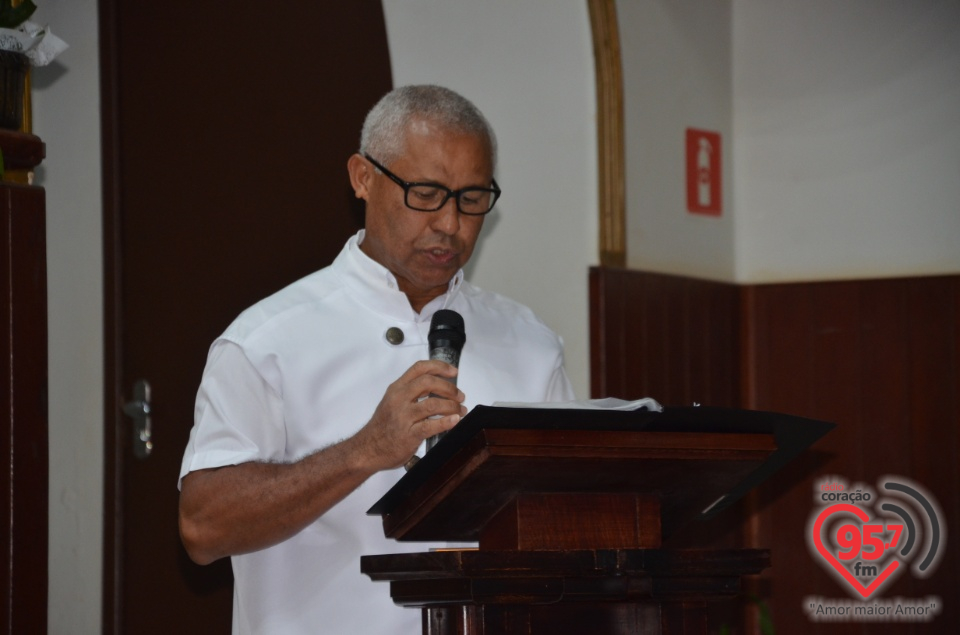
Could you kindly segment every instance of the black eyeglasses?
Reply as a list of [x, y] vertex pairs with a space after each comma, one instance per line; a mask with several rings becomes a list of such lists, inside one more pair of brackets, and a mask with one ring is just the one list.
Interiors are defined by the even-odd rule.
[[454, 198], [459, 212], [468, 215], [483, 215], [489, 212], [494, 206], [501, 193], [499, 186], [492, 178], [492, 188], [469, 187], [456, 190], [452, 190], [442, 185], [431, 183], [413, 183], [404, 181], [365, 153], [365, 158], [371, 162], [375, 167], [404, 190], [405, 196], [405, 205], [411, 209], [418, 211], [429, 212], [436, 211], [442, 208], [450, 198]]

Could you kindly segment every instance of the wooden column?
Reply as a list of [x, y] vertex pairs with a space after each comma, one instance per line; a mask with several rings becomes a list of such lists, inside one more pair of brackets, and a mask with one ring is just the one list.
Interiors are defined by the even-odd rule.
[[47, 356], [46, 254], [45, 249], [45, 201], [43, 189], [26, 184], [29, 173], [43, 158], [44, 146], [36, 136], [0, 129], [0, 144], [7, 172], [0, 186], [0, 292], [0, 322], [3, 328], [0, 349], [3, 371], [0, 375], [0, 418], [3, 428], [0, 438], [2, 505], [0, 512], [4, 538], [0, 558], [4, 572], [0, 587], [0, 635], [47, 632], [48, 503]]

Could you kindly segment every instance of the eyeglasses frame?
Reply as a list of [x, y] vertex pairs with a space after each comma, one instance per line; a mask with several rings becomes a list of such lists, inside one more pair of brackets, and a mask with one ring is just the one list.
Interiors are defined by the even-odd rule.
[[[482, 216], [492, 211], [502, 192], [495, 180], [491, 178], [492, 187], [488, 188], [478, 187], [469, 187], [453, 190], [441, 184], [425, 182], [408, 182], [402, 179], [365, 153], [363, 156], [378, 170], [403, 189], [405, 206], [414, 211], [430, 213], [441, 210], [450, 198], [454, 198], [459, 213], [470, 216]], [[438, 207], [430, 210], [417, 208], [410, 205], [408, 201], [410, 187], [421, 186], [430, 187], [445, 191], [446, 195]], [[467, 212], [462, 209], [460, 203], [460, 197], [464, 192], [481, 191], [492, 193], [493, 199], [488, 210], [484, 212]]]

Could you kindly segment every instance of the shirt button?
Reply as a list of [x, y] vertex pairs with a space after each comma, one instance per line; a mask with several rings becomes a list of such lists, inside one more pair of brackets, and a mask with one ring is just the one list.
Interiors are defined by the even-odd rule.
[[396, 327], [391, 327], [387, 329], [385, 335], [386, 339], [389, 343], [393, 345], [397, 345], [401, 344], [404, 340], [404, 336], [403, 332], [400, 328]]

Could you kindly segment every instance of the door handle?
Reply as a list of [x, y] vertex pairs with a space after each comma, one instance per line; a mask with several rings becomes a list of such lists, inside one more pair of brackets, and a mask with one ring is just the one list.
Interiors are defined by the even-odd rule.
[[142, 459], [147, 459], [153, 450], [150, 392], [150, 384], [145, 380], [139, 380], [134, 385], [133, 401], [127, 402], [123, 407], [123, 412], [133, 420], [133, 449], [135, 457]]

